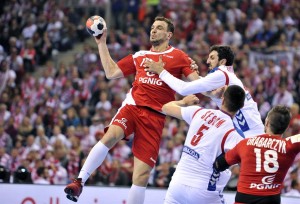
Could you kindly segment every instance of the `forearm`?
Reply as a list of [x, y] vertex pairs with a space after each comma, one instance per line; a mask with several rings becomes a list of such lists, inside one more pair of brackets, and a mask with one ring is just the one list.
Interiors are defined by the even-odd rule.
[[101, 44], [98, 44], [98, 48], [100, 59], [101, 57], [101, 62], [107, 78], [109, 79], [113, 79], [117, 78], [122, 77], [122, 73], [119, 68], [116, 62], [111, 58], [107, 45], [103, 43], [99, 43]]
[[221, 155], [217, 157], [213, 165], [214, 169], [215, 169], [220, 172], [221, 171], [223, 171], [229, 168], [230, 165], [227, 162], [225, 158], [225, 154], [221, 154]]
[[190, 82], [186, 82], [171, 75], [168, 71], [165, 70], [160, 73], [159, 77], [169, 86], [174, 90], [181, 95], [185, 96], [191, 94], [201, 93], [213, 90], [222, 86], [223, 82], [218, 79], [211, 80], [206, 78], [206, 77], [198, 79], [194, 81]]

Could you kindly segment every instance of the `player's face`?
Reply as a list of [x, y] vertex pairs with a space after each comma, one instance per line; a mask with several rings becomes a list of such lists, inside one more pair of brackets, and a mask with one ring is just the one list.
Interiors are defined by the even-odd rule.
[[155, 21], [152, 26], [151, 28], [150, 35], [150, 41], [153, 46], [157, 46], [163, 43], [164, 42], [169, 40], [168, 36], [169, 36], [171, 32], [168, 32], [167, 29], [167, 23], [163, 21]]
[[211, 53], [210, 51], [206, 64], [207, 62], [209, 70], [213, 69], [214, 68], [219, 66], [219, 60], [218, 53], [216, 51], [212, 51]]

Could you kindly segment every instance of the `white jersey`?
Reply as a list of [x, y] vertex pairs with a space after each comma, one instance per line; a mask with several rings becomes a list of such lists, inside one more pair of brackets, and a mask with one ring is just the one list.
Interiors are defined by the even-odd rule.
[[201, 108], [198, 106], [190, 106], [181, 108], [181, 113], [184, 120], [190, 125], [182, 152], [181, 158], [172, 177], [172, 182], [180, 183], [189, 186], [210, 191], [222, 191], [222, 189], [226, 183], [219, 188], [218, 187], [219, 174], [213, 171], [213, 163], [215, 160], [221, 153], [226, 152], [234, 147], [237, 143], [243, 139], [236, 131], [233, 124], [232, 119], [228, 114], [220, 110], [208, 109]]
[[[242, 130], [246, 138], [254, 136], [261, 134], [264, 134], [264, 126], [262, 122], [260, 114], [258, 110], [256, 102], [253, 100], [251, 95], [247, 89], [245, 89], [241, 81], [234, 73], [232, 67], [220, 66], [210, 71], [210, 72], [207, 76], [197, 80], [190, 82], [186, 82], [176, 78], [169, 73], [165, 70], [158, 76], [174, 90], [178, 93], [185, 96], [191, 94], [202, 93], [220, 88], [226, 85], [237, 85], [244, 89], [246, 96], [245, 100], [244, 107], [238, 111], [234, 119], [233, 120], [235, 125], [238, 129]], [[219, 108], [221, 108], [221, 99], [212, 98]]]

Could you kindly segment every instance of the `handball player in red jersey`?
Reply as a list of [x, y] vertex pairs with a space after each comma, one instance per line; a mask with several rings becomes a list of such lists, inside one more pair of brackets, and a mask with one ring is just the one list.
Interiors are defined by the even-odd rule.
[[64, 189], [68, 199], [76, 202], [82, 191], [82, 187], [91, 174], [101, 165], [108, 152], [117, 142], [134, 134], [132, 149], [134, 156], [134, 168], [131, 188], [128, 195], [127, 204], [144, 204], [145, 192], [150, 173], [156, 162], [158, 156], [160, 140], [165, 121], [165, 117], [161, 109], [164, 104], [169, 102], [175, 100], [175, 92], [159, 78], [157, 74], [145, 71], [143, 66], [146, 61], [158, 61], [161, 56], [165, 63], [165, 69], [169, 71], [173, 76], [180, 78], [184, 75], [189, 81], [199, 79], [198, 73], [191, 69], [191, 62], [187, 54], [180, 50], [169, 45], [169, 41], [174, 33], [174, 25], [169, 19], [162, 17], [156, 17], [150, 32], [150, 41], [152, 45], [151, 49], [139, 51], [122, 59], [118, 63], [114, 62], [110, 55], [106, 42], [107, 34], [106, 28], [101, 37], [95, 39], [98, 46], [99, 54], [107, 79], [114, 79], [131, 75], [135, 75], [135, 79], [130, 90], [117, 113], [112, 120], [103, 137], [91, 150], [77, 178]]
[[240, 163], [240, 173], [235, 200], [236, 203], [276, 204], [280, 204], [280, 195], [283, 184], [282, 184], [285, 177], [296, 156], [300, 151], [300, 135], [297, 135], [286, 138], [282, 138], [282, 134], [284, 133], [288, 126], [291, 116], [289, 109], [283, 106], [275, 106], [269, 112], [265, 122], [265, 128], [266, 134], [258, 135], [252, 138], [248, 138], [238, 143], [236, 147], [221, 155], [217, 158], [214, 164], [214, 168], [218, 171], [222, 171], [226, 169], [231, 165]]

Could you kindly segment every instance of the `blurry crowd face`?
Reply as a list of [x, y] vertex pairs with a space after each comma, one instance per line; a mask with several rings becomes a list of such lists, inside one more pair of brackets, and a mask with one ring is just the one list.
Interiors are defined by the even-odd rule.
[[151, 28], [150, 35], [150, 41], [153, 46], [158, 46], [165, 42], [169, 40], [168, 36], [172, 34], [170, 31], [169, 33], [167, 27], [168, 27], [167, 23], [163, 21], [155, 21], [152, 26]]

